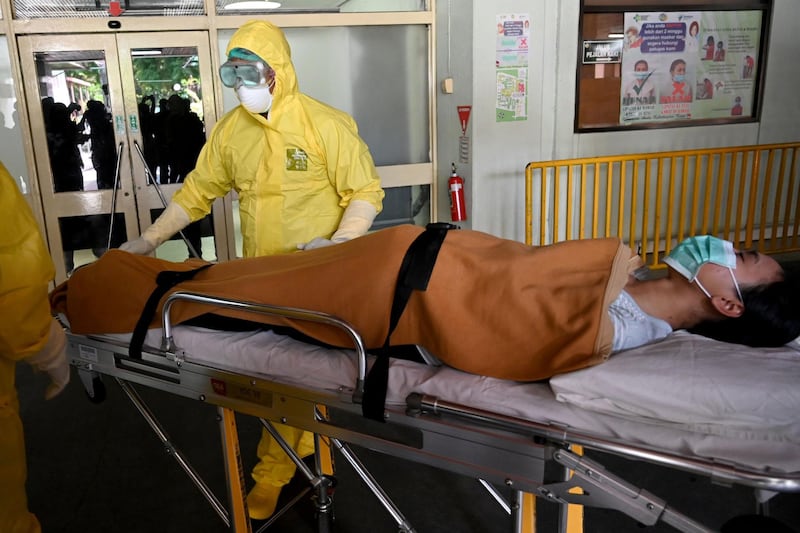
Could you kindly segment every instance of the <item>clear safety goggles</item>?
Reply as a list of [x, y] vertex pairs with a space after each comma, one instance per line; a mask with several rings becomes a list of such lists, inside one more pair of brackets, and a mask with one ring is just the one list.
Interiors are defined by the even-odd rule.
[[266, 85], [268, 78], [271, 69], [264, 63], [260, 61], [254, 62], [238, 62], [227, 61], [220, 67], [219, 72], [222, 83], [227, 87], [235, 87], [239, 79], [244, 86], [251, 86]]

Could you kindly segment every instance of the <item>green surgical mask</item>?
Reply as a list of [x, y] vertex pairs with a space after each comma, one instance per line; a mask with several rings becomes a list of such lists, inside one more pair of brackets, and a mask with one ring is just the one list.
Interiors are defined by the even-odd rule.
[[741, 292], [733, 271], [736, 267], [736, 255], [731, 242], [708, 235], [686, 238], [680, 243], [664, 258], [664, 262], [691, 282], [695, 282], [710, 299], [712, 297], [697, 279], [700, 268], [707, 263], [713, 263], [728, 269], [740, 300], [742, 299]]

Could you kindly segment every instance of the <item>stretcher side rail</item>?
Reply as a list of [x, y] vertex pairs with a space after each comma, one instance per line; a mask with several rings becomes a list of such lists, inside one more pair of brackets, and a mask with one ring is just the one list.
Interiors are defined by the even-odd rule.
[[800, 472], [784, 473], [780, 472], [760, 471], [740, 465], [726, 464], [715, 460], [696, 457], [683, 457], [674, 453], [643, 446], [623, 443], [609, 439], [577, 431], [490, 412], [447, 401], [434, 396], [414, 393], [406, 397], [410, 413], [444, 416], [467, 420], [509, 431], [527, 431], [546, 441], [563, 445], [580, 445], [586, 448], [609, 453], [629, 459], [641, 460], [666, 467], [678, 469], [708, 477], [714, 482], [721, 485], [738, 484], [754, 488], [778, 492], [795, 493], [800, 492]]
[[358, 372], [353, 390], [353, 402], [360, 405], [363, 398], [367, 363], [366, 352], [363, 340], [358, 332], [347, 322], [331, 314], [315, 311], [297, 308], [270, 305], [211, 296], [189, 291], [176, 291], [167, 297], [163, 306], [161, 319], [162, 323], [162, 342], [161, 349], [165, 352], [174, 355], [178, 364], [182, 364], [181, 350], [175, 345], [172, 333], [172, 323], [169, 315], [173, 305], [181, 301], [189, 301], [216, 307], [225, 307], [255, 313], [320, 323], [336, 327], [346, 332], [352, 341], [357, 355]]
[[[531, 492], [541, 484], [546, 448], [525, 433], [483, 428], [467, 423], [444, 423], [440, 420], [408, 415], [404, 406], [386, 406], [386, 424], [364, 418], [359, 405], [355, 404], [349, 387], [337, 390], [313, 389], [273, 380], [267, 375], [241, 372], [221, 364], [198, 363], [188, 359], [180, 365], [167, 359], [166, 354], [155, 348], [144, 347], [141, 360], [130, 358], [125, 347], [96, 336], [90, 337], [68, 333], [68, 353], [72, 365], [81, 371], [97, 373], [260, 418], [285, 424], [401, 458]], [[326, 406], [327, 418], [319, 415], [319, 405]]]

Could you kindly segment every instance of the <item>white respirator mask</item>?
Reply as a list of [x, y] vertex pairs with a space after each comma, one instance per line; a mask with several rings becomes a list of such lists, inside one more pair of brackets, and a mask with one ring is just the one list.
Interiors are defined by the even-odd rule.
[[237, 97], [244, 108], [253, 113], [260, 114], [265, 113], [269, 111], [273, 102], [273, 98], [268, 85], [250, 86], [239, 84], [235, 90]]

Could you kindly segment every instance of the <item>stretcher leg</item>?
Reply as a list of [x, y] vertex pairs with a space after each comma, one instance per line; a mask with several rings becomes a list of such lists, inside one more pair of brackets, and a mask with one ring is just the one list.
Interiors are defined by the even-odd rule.
[[519, 491], [514, 491], [514, 500], [513, 504], [509, 504], [501, 493], [492, 485], [484, 480], [478, 479], [479, 483], [485, 488], [512, 518], [514, 533], [536, 533], [536, 497], [532, 494]]
[[517, 505], [518, 510], [514, 525], [516, 533], [536, 533], [536, 498], [533, 494], [518, 491], [517, 496], [518, 500]]
[[[583, 533], [584, 529], [584, 506], [579, 504], [571, 503], [561, 507], [560, 526], [560, 531], [564, 533]], [[584, 452], [582, 446], [578, 445], [572, 445], [569, 450], [577, 456], [583, 456]], [[583, 494], [583, 489], [577, 485], [569, 490], [570, 494]], [[565, 479], [568, 480], [575, 474], [572, 470], [566, 470], [566, 475]]]
[[[331, 490], [334, 484], [334, 479], [326, 475], [319, 475], [309, 469], [300, 456], [286, 441], [273, 424], [264, 419], [259, 419], [263, 427], [291, 460], [299, 471], [316, 491], [315, 502], [318, 524], [318, 532], [325, 533], [331, 531], [333, 518], [332, 513], [333, 509], [332, 505]], [[307, 493], [308, 489], [271, 517], [259, 531], [268, 527], [301, 497]]]
[[490, 494], [496, 501], [504, 510], [508, 514], [513, 514], [518, 507], [512, 507], [503, 495], [491, 484], [482, 479], [478, 479], [478, 481]]
[[379, 501], [390, 514], [397, 524], [399, 529], [399, 533], [416, 533], [411, 525], [364, 465], [345, 443], [343, 443], [337, 439], [331, 438], [331, 442], [347, 461]]
[[[662, 521], [685, 533], [711, 533], [712, 530], [667, 506], [666, 502], [645, 491], [606, 471], [602, 465], [585, 457], [579, 456], [566, 449], [556, 449], [553, 453], [553, 459], [562, 466], [573, 472], [568, 481], [544, 485], [539, 488], [540, 495], [553, 501], [563, 504], [580, 504], [594, 507], [615, 509], [626, 514], [644, 525], [652, 525]], [[581, 491], [573, 491], [578, 486]]]
[[230, 408], [218, 407], [218, 414], [222, 439], [222, 445], [227, 481], [232, 525], [231, 530], [237, 533], [252, 533], [252, 527], [248, 515], [246, 503], [246, 493], [243, 468], [241, 458], [235, 414]]
[[224, 522], [230, 528], [231, 522], [227, 510], [181, 452], [175, 447], [164, 429], [131, 384], [119, 378], [115, 378], [120, 387], [164, 445], [165, 451], [174, 458]]
[[105, 400], [106, 394], [105, 386], [101, 378], [101, 374], [95, 371], [78, 368], [78, 375], [83, 385], [88, 398], [93, 403], [100, 403]]
[[[322, 438], [317, 434], [314, 435], [315, 463], [319, 467], [318, 474], [321, 475], [334, 476], [335, 470], [335, 466], [333, 460], [333, 452], [330, 446], [328, 439]], [[321, 404], [317, 404], [315, 410], [315, 414], [318, 420], [328, 420], [327, 407]]]

